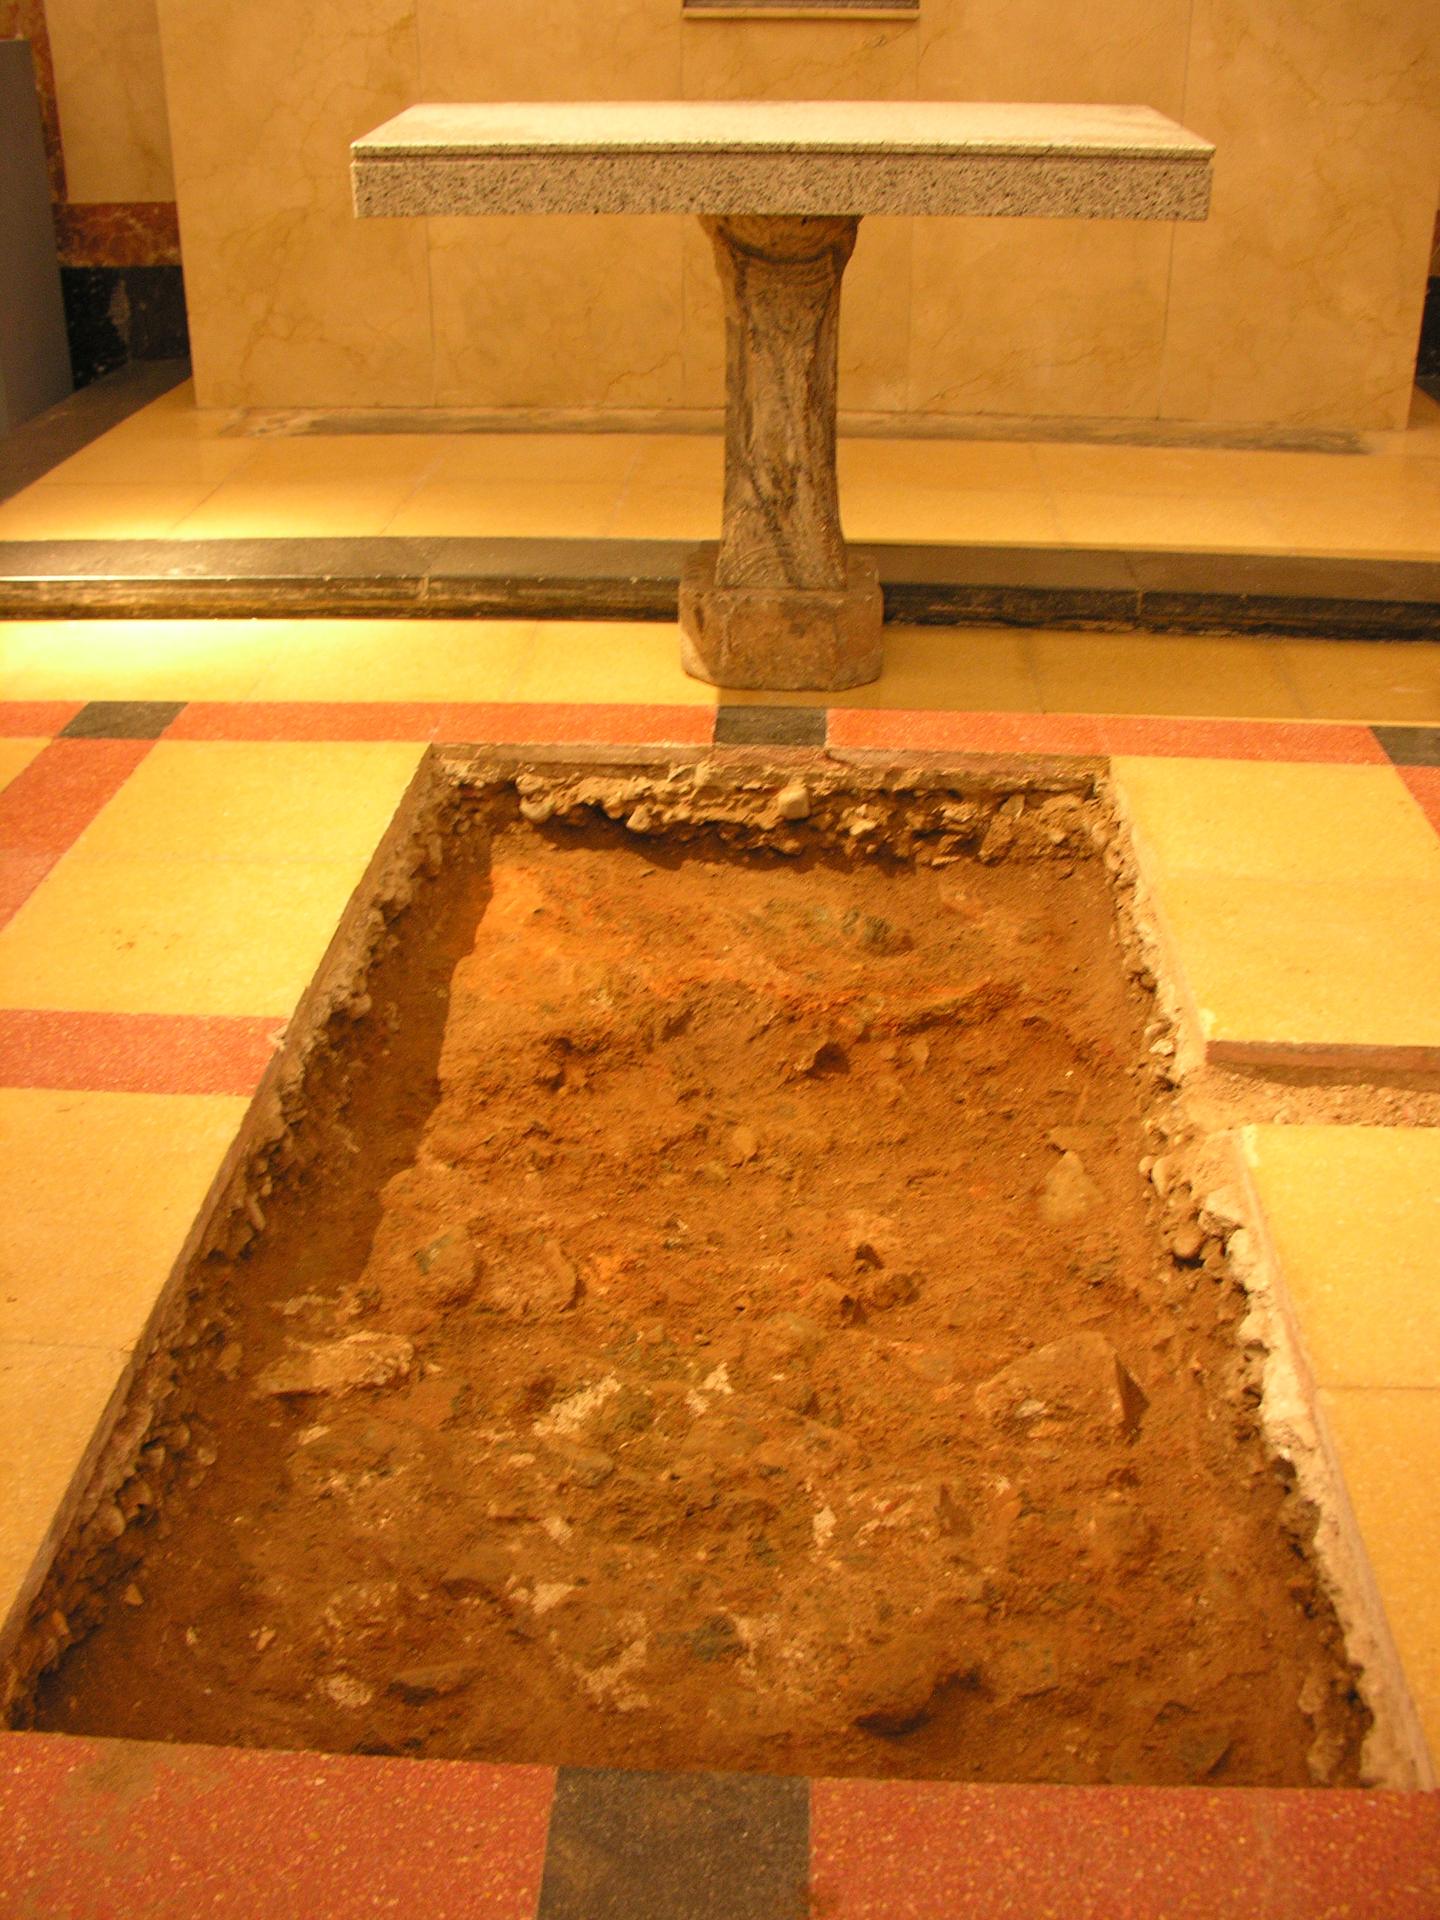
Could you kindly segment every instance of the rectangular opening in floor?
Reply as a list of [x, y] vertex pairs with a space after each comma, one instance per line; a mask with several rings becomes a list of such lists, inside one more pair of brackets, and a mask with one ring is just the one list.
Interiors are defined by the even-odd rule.
[[1033, 768], [905, 776], [800, 756], [779, 769], [742, 755], [634, 768], [473, 759], [436, 780], [362, 966], [298, 1051], [271, 1128], [214, 1224], [33, 1619], [28, 1725], [141, 1738], [569, 1764], [1022, 1781], [1281, 1783], [1354, 1780], [1367, 1720], [1310, 1546], [1313, 1518], [1262, 1439], [1256, 1359], [1236, 1336], [1246, 1306], [1214, 1223], [1187, 1184], [1172, 1047], [1132, 925], [1114, 824], [1088, 778]]

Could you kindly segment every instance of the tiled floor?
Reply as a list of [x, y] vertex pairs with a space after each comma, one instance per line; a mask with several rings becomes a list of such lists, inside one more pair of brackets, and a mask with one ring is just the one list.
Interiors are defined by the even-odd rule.
[[[1340, 1062], [1362, 1071], [1440, 1066], [1440, 646], [985, 629], [893, 628], [881, 682], [843, 697], [725, 694], [682, 675], [674, 628], [662, 623], [402, 620], [21, 621], [0, 626], [0, 1430], [22, 1440], [0, 1463], [0, 1613], [27, 1604], [74, 1486], [279, 1039], [429, 741], [825, 744], [840, 751], [1043, 752], [1111, 758], [1199, 1030], [1217, 1060]], [[719, 474], [712, 442], [655, 436], [405, 436], [253, 440], [193, 412], [182, 388], [0, 507], [0, 539], [170, 532], [496, 531], [691, 537], [714, 529]], [[1260, 1126], [1249, 1137], [1257, 1187], [1297, 1305], [1314, 1379], [1431, 1748], [1440, 1754], [1440, 1526], [1431, 1489], [1440, 1477], [1440, 1272], [1435, 1135], [1401, 1129]], [[1440, 556], [1440, 408], [1421, 403], [1413, 430], [1350, 456], [1002, 443], [848, 443], [844, 467], [852, 535], [917, 539], [982, 537]], [[854, 1842], [855, 1790], [816, 1787], [809, 1803], [811, 1868], [836, 1918], [956, 1912], [978, 1800], [873, 1797]], [[1193, 1888], [1169, 1904], [1071, 1899], [1056, 1912], [1339, 1912], [1341, 1908], [1243, 1904], [1243, 1874], [1218, 1905]], [[1034, 1847], [1056, 1847], [1051, 1802], [1015, 1814], [1031, 1906], [964, 1904], [966, 1913], [1046, 1912]], [[1268, 1873], [1299, 1845], [1269, 1799], [1248, 1835]], [[457, 1912], [534, 1913], [538, 1882], [523, 1875]], [[1432, 1879], [1388, 1888], [1373, 1913], [1423, 1914], [1440, 1906]], [[541, 1912], [576, 1914], [553, 1846]], [[158, 1762], [141, 1798], [200, 1790]], [[927, 1846], [952, 1905], [926, 1894], [914, 1862]], [[1195, 1795], [1158, 1820], [1207, 1820], [1212, 1797]], [[113, 1763], [55, 1747], [57, 1774]], [[545, 1823], [550, 1776], [534, 1805], [503, 1817]], [[857, 1880], [849, 1848], [860, 1843], [873, 1865]], [[1121, 1847], [1118, 1887], [1140, 1871]]]

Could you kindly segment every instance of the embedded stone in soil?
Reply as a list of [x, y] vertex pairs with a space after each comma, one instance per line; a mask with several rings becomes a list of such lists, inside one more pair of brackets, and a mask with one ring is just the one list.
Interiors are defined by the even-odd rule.
[[352, 1091], [327, 1124], [325, 1167], [271, 1213], [267, 1235], [233, 1273], [242, 1360], [194, 1417], [219, 1435], [216, 1467], [173, 1498], [129, 1580], [137, 1592], [42, 1685], [41, 1726], [138, 1736], [566, 1763], [996, 1779], [1306, 1783], [1320, 1743], [1328, 1778], [1352, 1777], [1360, 1732], [1333, 1618], [1281, 1518], [1282, 1496], [1242, 1396], [1229, 1282], [1166, 1253], [1141, 1159], [1143, 997], [1119, 968], [1101, 864], [1079, 856], [926, 867], [734, 858], [591, 829], [547, 838], [514, 824], [493, 838], [484, 909], [444, 998], [358, 1025]]

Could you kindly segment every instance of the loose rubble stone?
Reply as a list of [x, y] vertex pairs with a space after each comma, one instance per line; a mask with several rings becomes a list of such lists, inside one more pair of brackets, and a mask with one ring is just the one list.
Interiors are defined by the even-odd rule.
[[1039, 1204], [1042, 1217], [1051, 1224], [1066, 1225], [1083, 1218], [1099, 1205], [1102, 1197], [1079, 1155], [1067, 1150], [1048, 1172], [1042, 1186]]
[[1087, 1332], [1065, 1336], [1014, 1361], [976, 1389], [976, 1407], [993, 1420], [1024, 1427], [1035, 1434], [1056, 1433], [1071, 1427], [1118, 1433], [1133, 1439], [1138, 1432], [1148, 1399], [1107, 1340], [1099, 1333]]
[[256, 1382], [256, 1395], [274, 1397], [343, 1395], [360, 1389], [385, 1387], [405, 1378], [411, 1370], [415, 1353], [410, 1341], [399, 1335], [361, 1331], [326, 1345], [303, 1347], [283, 1357], [260, 1375]]

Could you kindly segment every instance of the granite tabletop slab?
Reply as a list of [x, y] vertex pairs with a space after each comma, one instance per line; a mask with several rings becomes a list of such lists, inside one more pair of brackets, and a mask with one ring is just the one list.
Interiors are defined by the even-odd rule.
[[551, 212], [677, 212], [714, 214], [965, 214], [1062, 217], [1203, 219], [1208, 209], [1212, 145], [1149, 107], [930, 102], [638, 102], [431, 104], [413, 106], [355, 142], [351, 150], [356, 212], [365, 216]]

